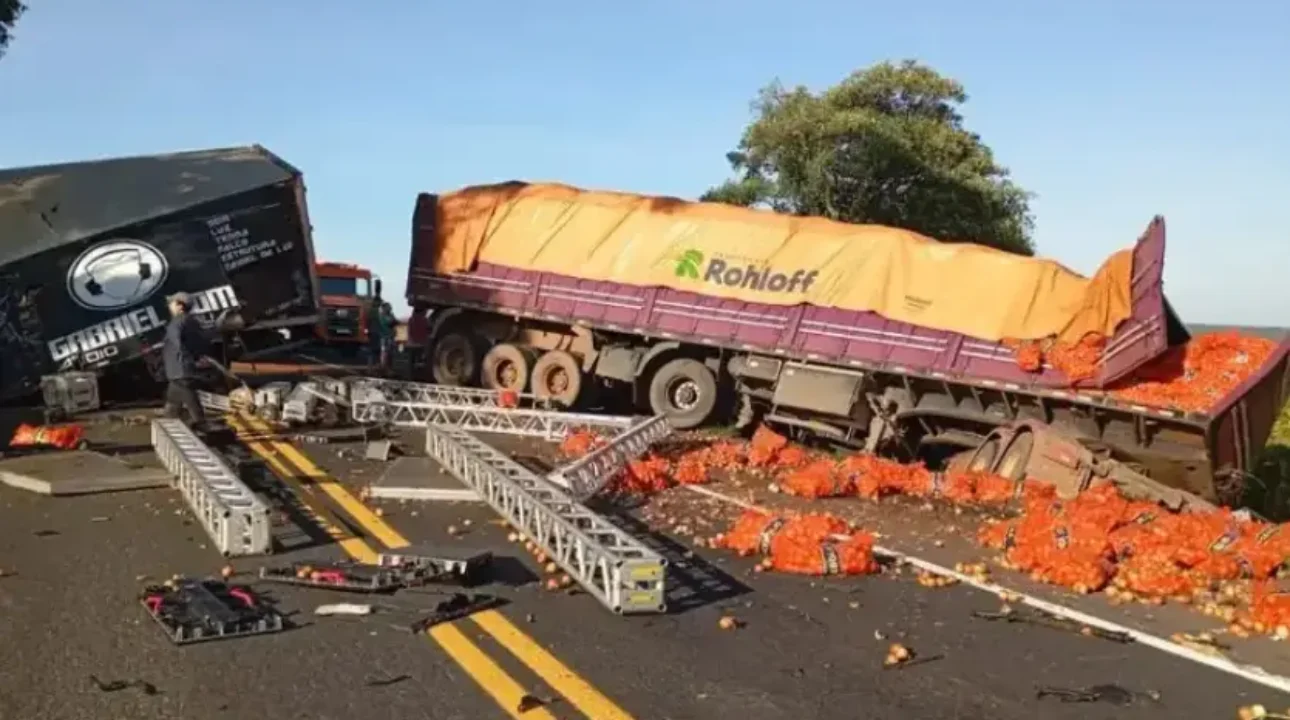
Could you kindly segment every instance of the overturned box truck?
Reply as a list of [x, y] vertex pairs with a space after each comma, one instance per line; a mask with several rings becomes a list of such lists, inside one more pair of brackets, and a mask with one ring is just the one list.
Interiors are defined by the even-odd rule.
[[155, 378], [159, 369], [158, 349], [168, 315], [164, 297], [182, 290], [192, 296], [198, 318], [206, 323], [223, 314], [230, 327], [245, 328], [237, 337], [251, 346], [286, 342], [292, 333], [309, 336], [320, 318], [311, 235], [301, 173], [262, 147], [254, 146], [0, 170], [0, 402], [28, 396], [39, 388], [42, 376], [69, 371], [92, 371], [103, 375], [147, 368]]
[[1202, 409], [1148, 405], [1117, 389], [1144, 368], [1170, 362], [1190, 337], [1161, 292], [1166, 224], [1157, 217], [1132, 249], [1117, 253], [1090, 279], [1051, 261], [1015, 256], [974, 245], [939, 243], [911, 232], [659, 197], [584, 191], [566, 186], [510, 183], [417, 197], [407, 296], [414, 311], [408, 329], [430, 349], [427, 364], [435, 382], [523, 388], [571, 405], [604, 387], [622, 387], [640, 406], [670, 416], [674, 425], [686, 429], [723, 416], [744, 425], [758, 421], [871, 451], [913, 455], [940, 452], [942, 458], [1015, 478], [1062, 475], [1077, 487], [1120, 473], [1173, 496], [1234, 504], [1241, 496], [1248, 473], [1287, 395], [1289, 342], [1271, 343], [1245, 378]]

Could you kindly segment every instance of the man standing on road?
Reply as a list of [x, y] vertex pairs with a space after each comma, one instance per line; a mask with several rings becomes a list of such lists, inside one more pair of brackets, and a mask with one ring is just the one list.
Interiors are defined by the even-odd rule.
[[395, 345], [396, 319], [393, 314], [391, 305], [387, 302], [383, 302], [380, 307], [379, 316], [379, 323], [381, 339], [380, 366], [383, 372], [388, 372], [392, 364]]
[[194, 430], [205, 429], [206, 417], [195, 390], [198, 363], [208, 350], [209, 344], [204, 331], [197, 319], [191, 315], [191, 299], [187, 293], [181, 292], [168, 297], [168, 306], [172, 317], [166, 327], [162, 352], [165, 374], [168, 384], [166, 395], [167, 412], [183, 418], [182, 411], [187, 411], [187, 421]]

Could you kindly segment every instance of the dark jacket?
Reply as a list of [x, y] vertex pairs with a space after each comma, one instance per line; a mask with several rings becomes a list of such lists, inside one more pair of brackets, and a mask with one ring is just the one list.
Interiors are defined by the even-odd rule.
[[166, 327], [162, 351], [166, 380], [182, 380], [196, 377], [196, 361], [207, 353], [209, 344], [204, 331], [200, 324], [191, 314], [186, 313], [171, 318]]

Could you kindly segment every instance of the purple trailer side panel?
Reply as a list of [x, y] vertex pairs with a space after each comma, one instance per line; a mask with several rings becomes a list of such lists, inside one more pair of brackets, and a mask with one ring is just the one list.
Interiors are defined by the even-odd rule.
[[1212, 462], [1214, 468], [1245, 472], [1255, 472], [1257, 458], [1276, 421], [1290, 396], [1290, 338], [1286, 338], [1258, 371], [1226, 395], [1210, 415], [1207, 430], [1214, 455]]
[[1156, 217], [1134, 247], [1131, 283], [1132, 315], [1121, 325], [1104, 350], [1097, 387], [1105, 387], [1159, 356], [1168, 348], [1166, 317], [1163, 289], [1163, 273], [1165, 250], [1165, 223], [1163, 217]]

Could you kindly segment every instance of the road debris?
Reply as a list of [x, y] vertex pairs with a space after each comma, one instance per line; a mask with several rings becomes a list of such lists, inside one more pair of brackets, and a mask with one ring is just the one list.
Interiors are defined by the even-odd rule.
[[1170, 636], [1170, 640], [1178, 644], [1192, 649], [1196, 651], [1206, 653], [1216, 657], [1221, 657], [1225, 651], [1229, 651], [1231, 646], [1219, 641], [1210, 633], [1189, 634], [1179, 632]]
[[516, 712], [521, 714], [544, 707], [549, 703], [530, 694], [524, 694], [517, 703]]
[[336, 616], [340, 615], [359, 616], [364, 616], [372, 614], [373, 610], [372, 606], [367, 604], [343, 603], [326, 604], [315, 607], [314, 614], [318, 616]]
[[411, 679], [411, 675], [406, 674], [382, 678], [372, 678], [364, 681], [364, 685], [368, 687], [387, 687], [401, 683]]
[[723, 630], [733, 630], [742, 628], [745, 624], [733, 615], [723, 615], [718, 622], [718, 627]]
[[153, 696], [158, 695], [159, 691], [157, 687], [151, 683], [141, 680], [123, 680], [103, 681], [93, 674], [88, 677], [94, 684], [99, 691], [106, 693], [111, 693], [133, 688], [138, 688], [144, 695]]
[[1154, 691], [1142, 692], [1135, 692], [1113, 684], [1101, 684], [1083, 688], [1063, 688], [1048, 686], [1040, 686], [1036, 691], [1037, 700], [1051, 697], [1059, 699], [1062, 703], [1081, 703], [1104, 702], [1120, 706], [1127, 706], [1139, 701], [1159, 702], [1160, 694]]
[[1089, 626], [1041, 612], [1030, 608], [1018, 610], [1006, 605], [997, 613], [974, 611], [972, 616], [980, 619], [1013, 623], [1024, 623], [1073, 632], [1089, 637], [1094, 637], [1120, 643], [1132, 643], [1133, 639], [1129, 634]]
[[888, 668], [896, 667], [909, 662], [916, 657], [913, 651], [902, 644], [898, 643], [894, 643], [889, 646], [883, 665]]
[[492, 595], [484, 594], [453, 593], [450, 597], [438, 603], [428, 614], [409, 625], [408, 630], [414, 634], [422, 634], [435, 625], [460, 619], [476, 613], [497, 608], [505, 604], [502, 599]]
[[1263, 705], [1257, 704], [1238, 707], [1237, 716], [1238, 720], [1290, 720], [1290, 708], [1281, 713], [1269, 713]]

